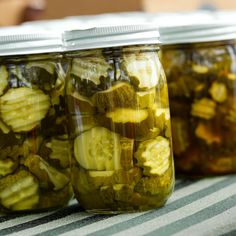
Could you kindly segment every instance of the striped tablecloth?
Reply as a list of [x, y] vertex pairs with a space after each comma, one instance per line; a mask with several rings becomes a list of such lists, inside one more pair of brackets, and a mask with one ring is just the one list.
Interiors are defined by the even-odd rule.
[[225, 177], [210, 178], [201, 180], [177, 180], [174, 194], [163, 208], [147, 212], [115, 215], [94, 215], [84, 212], [74, 201], [69, 207], [55, 211], [26, 215], [12, 215], [0, 216], [0, 235], [26, 235], [41, 235], [46, 236], [67, 235], [99, 235], [103, 236], [110, 235], [136, 235], [150, 235], [165, 236], [170, 235], [181, 236], [208, 235], [206, 236], [225, 235], [236, 235], [236, 176], [229, 176]]

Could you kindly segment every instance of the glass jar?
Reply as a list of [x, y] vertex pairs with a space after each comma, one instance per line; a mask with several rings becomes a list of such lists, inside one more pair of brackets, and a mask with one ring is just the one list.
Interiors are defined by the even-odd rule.
[[[148, 28], [134, 28], [132, 33], [133, 26], [127, 28], [127, 32], [122, 31], [123, 28], [113, 27], [102, 29], [94, 29], [96, 36], [100, 35], [100, 31], [106, 32], [103, 36], [112, 39], [102, 48], [96, 48], [97, 44], [93, 42], [94, 49], [75, 50], [67, 53], [66, 57], [70, 60], [70, 67], [66, 84], [66, 104], [68, 119], [72, 159], [71, 165], [72, 183], [75, 195], [79, 202], [87, 211], [101, 213], [141, 211], [160, 207], [166, 202], [172, 192], [174, 183], [174, 174], [172, 156], [171, 134], [167, 84], [165, 76], [157, 54], [160, 46], [148, 44], [148, 39], [146, 45], [123, 46], [122, 37], [129, 35], [140, 33]], [[115, 34], [120, 45], [113, 46], [112, 38]], [[83, 41], [78, 40], [78, 47], [82, 48]], [[76, 48], [74, 40], [70, 40], [72, 47]], [[86, 35], [86, 31], [81, 31], [82, 36]], [[87, 42], [85, 47], [90, 46]], [[123, 32], [123, 36], [119, 36]]]
[[193, 175], [214, 175], [232, 173], [236, 173], [236, 141], [235, 137], [236, 123], [236, 99], [235, 95], [236, 83], [236, 49], [235, 45], [236, 31], [236, 27], [216, 25], [214, 26], [204, 25], [206, 26], [188, 27], [179, 30], [175, 27], [175, 34], [165, 35], [163, 30], [163, 41], [165, 45], [162, 51], [162, 62], [167, 76], [170, 100], [170, 106], [172, 119], [173, 141], [173, 146], [176, 168], [177, 173]]
[[[65, 206], [73, 195], [69, 175], [69, 145], [66, 127], [66, 122], [64, 108], [64, 96], [65, 74], [67, 66], [63, 61], [61, 55], [50, 50], [48, 51], [41, 46], [46, 42], [37, 38], [38, 36], [17, 35], [10, 38], [8, 36], [0, 37], [0, 121], [0, 210], [5, 212], [26, 211], [36, 211]], [[38, 47], [34, 45], [32, 50], [32, 38], [38, 43]], [[35, 50], [46, 52], [39, 54], [33, 54]], [[11, 42], [13, 46], [11, 49]]]

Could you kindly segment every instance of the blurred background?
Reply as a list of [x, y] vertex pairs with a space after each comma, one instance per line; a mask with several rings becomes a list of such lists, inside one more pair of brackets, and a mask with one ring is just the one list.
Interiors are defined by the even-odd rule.
[[198, 9], [215, 10], [236, 10], [236, 1], [230, 0], [158, 0], [117, 0], [119, 1], [111, 0], [0, 0], [0, 26], [16, 25], [26, 21], [46, 19], [56, 19], [71, 16], [75, 16], [96, 14], [114, 12], [141, 11], [154, 13], [155, 12], [168, 12], [189, 11]]

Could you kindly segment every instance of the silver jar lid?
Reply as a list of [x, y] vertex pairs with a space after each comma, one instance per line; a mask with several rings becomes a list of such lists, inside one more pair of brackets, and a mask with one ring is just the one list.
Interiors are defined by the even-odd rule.
[[157, 27], [152, 25], [128, 25], [126, 26], [113, 26], [107, 27], [93, 28], [82, 30], [74, 30], [65, 32], [63, 36], [64, 43], [66, 51], [70, 51], [101, 48], [113, 47], [134, 45], [151, 44], [158, 44], [160, 43], [159, 39], [160, 35]]
[[61, 52], [63, 48], [62, 41], [61, 33], [56, 31], [52, 32], [41, 30], [30, 30], [23, 27], [4, 27], [0, 29], [0, 56], [24, 55], [33, 54], [51, 53], [56, 52]]
[[210, 23], [206, 23], [190, 25], [181, 25], [175, 26], [161, 27], [159, 28], [161, 41], [162, 41], [163, 45], [172, 45], [177, 44], [196, 43], [206, 42], [223, 41], [235, 39], [236, 39], [236, 24], [225, 23], [219, 22], [212, 22]]

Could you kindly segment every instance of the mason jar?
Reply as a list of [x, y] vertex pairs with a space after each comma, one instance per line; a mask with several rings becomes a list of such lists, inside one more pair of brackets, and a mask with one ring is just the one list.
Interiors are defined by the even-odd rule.
[[156, 28], [149, 26], [128, 26], [124, 27], [111, 27], [65, 32], [66, 57], [69, 61], [69, 70], [66, 82], [66, 106], [72, 157], [71, 166], [72, 183], [75, 195], [82, 207], [91, 212], [102, 213], [143, 211], [163, 206], [172, 193], [174, 182], [174, 175], [172, 155], [170, 117], [167, 85], [165, 75], [158, 57], [159, 45], [159, 34]]
[[236, 173], [236, 140], [235, 136], [236, 126], [236, 99], [235, 95], [236, 83], [236, 49], [235, 45], [236, 33], [236, 27], [232, 25], [216, 23], [192, 26], [163, 28], [162, 31], [163, 48], [162, 53], [162, 62], [167, 76], [170, 99], [170, 106], [172, 118], [173, 142], [174, 155], [177, 173], [192, 175], [212, 175]]
[[69, 146], [64, 108], [64, 98], [65, 76], [67, 66], [59, 52], [63, 46], [59, 35], [37, 32], [28, 34], [20, 31], [16, 34], [9, 35], [5, 34], [0, 36], [0, 211], [8, 212], [25, 211], [37, 211], [65, 206], [71, 198], [73, 194], [69, 176]]

